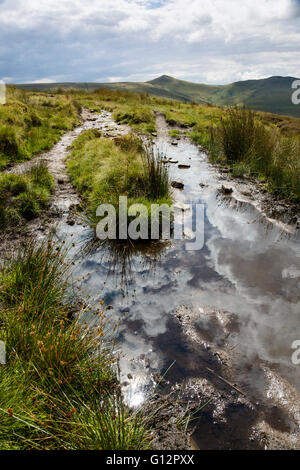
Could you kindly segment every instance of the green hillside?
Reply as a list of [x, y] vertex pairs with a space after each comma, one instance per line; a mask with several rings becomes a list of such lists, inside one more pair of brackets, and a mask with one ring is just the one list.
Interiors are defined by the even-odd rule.
[[243, 81], [238, 82], [222, 87], [213, 99], [213, 103], [222, 105], [243, 104], [250, 108], [257, 110], [269, 112], [277, 114], [283, 114], [292, 115], [296, 117], [300, 117], [300, 106], [295, 106], [291, 100], [292, 90], [291, 86], [295, 78], [289, 77], [271, 77], [267, 79]]
[[289, 115], [300, 118], [300, 106], [293, 105], [291, 101], [292, 90], [291, 85], [296, 78], [290, 77], [271, 77], [266, 79], [242, 81], [226, 85], [215, 86], [203, 84], [194, 83], [176, 79], [166, 75], [164, 75], [156, 79], [146, 82], [93, 83], [66, 83], [38, 84], [16, 85], [18, 87], [30, 90], [45, 91], [59, 88], [70, 89], [74, 88], [92, 91], [98, 88], [103, 88], [140, 93], [148, 93], [152, 95], [189, 102], [204, 103], [209, 103], [222, 106], [231, 105], [244, 105], [249, 108], [261, 111], [284, 115]]
[[212, 97], [217, 93], [224, 87], [220, 86], [214, 86], [202, 84], [194, 83], [176, 79], [168, 76], [164, 75], [160, 77], [147, 83], [151, 84], [153, 86], [157, 87], [181, 97], [181, 99], [188, 101], [194, 101], [198, 103], [205, 102], [212, 102]]

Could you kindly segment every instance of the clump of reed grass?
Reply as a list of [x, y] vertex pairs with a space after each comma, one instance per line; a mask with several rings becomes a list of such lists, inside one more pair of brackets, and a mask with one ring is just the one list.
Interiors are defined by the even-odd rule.
[[246, 110], [242, 108], [229, 108], [226, 113], [225, 117], [221, 119], [221, 131], [220, 136], [223, 149], [223, 153], [228, 162], [238, 162], [242, 159], [249, 157], [251, 152], [256, 133], [256, 126], [254, 112], [250, 110]]
[[145, 147], [144, 158], [144, 171], [145, 187], [146, 197], [152, 200], [170, 197], [170, 184], [168, 167], [164, 162], [164, 157], [159, 152], [155, 153], [152, 147]]

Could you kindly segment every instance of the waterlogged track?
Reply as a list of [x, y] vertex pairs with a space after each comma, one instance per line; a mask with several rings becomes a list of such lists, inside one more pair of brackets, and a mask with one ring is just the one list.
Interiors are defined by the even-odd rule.
[[[120, 319], [118, 343], [120, 352], [123, 387], [132, 406], [141, 404], [157, 384], [176, 388], [178, 383], [184, 383], [181, 394], [198, 407], [213, 399], [199, 415], [198, 427], [194, 434], [194, 445], [203, 448], [300, 448], [299, 437], [300, 412], [299, 408], [300, 368], [292, 363], [292, 343], [300, 338], [299, 317], [300, 258], [299, 239], [297, 233], [267, 219], [241, 191], [239, 186], [228, 181], [207, 162], [206, 156], [186, 139], [171, 141], [163, 117], [157, 116], [159, 133], [154, 145], [169, 158], [191, 168], [180, 170], [177, 164], [170, 164], [172, 179], [183, 181], [184, 191], [174, 190], [175, 201], [184, 204], [196, 203], [205, 205], [205, 245], [200, 251], [186, 251], [186, 239], [157, 244], [148, 249], [144, 247], [115, 249], [91, 244], [91, 230], [81, 224], [71, 227], [63, 219], [58, 227], [57, 237], [75, 243], [70, 253], [76, 261], [75, 276], [85, 295], [97, 303], [101, 298], [113, 308], [112, 316]], [[234, 188], [232, 196], [224, 197], [219, 190], [223, 184]], [[160, 375], [168, 370], [164, 383]]]

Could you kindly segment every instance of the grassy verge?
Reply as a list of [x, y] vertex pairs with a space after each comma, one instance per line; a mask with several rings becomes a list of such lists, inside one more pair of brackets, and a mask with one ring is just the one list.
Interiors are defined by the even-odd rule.
[[69, 269], [65, 261], [65, 252], [50, 241], [43, 246], [35, 248], [30, 246], [11, 259], [10, 263], [2, 267], [0, 275], [0, 339], [6, 343], [7, 364], [0, 366], [0, 450], [23, 449], [89, 449], [93, 450], [120, 449], [143, 449], [149, 447], [149, 437], [145, 428], [144, 420], [139, 413], [129, 411], [124, 404], [119, 383], [116, 376], [115, 360], [111, 348], [107, 346], [111, 325], [106, 319], [102, 308], [92, 316], [89, 311], [89, 326], [85, 321], [86, 311], [78, 309], [78, 314], [73, 318], [70, 314], [67, 280]]
[[42, 162], [32, 167], [30, 171], [24, 174], [15, 174], [13, 173], [0, 175], [0, 218], [1, 230], [9, 226], [18, 224], [24, 219], [29, 220], [38, 216], [44, 208], [48, 205], [54, 185], [52, 177], [47, 168]]
[[114, 140], [105, 139], [96, 131], [85, 131], [74, 143], [67, 164], [68, 170], [72, 181], [79, 193], [83, 195], [87, 202], [90, 219], [95, 223], [97, 219], [95, 216], [97, 207], [101, 204], [113, 204], [118, 215], [119, 196], [128, 196], [128, 207], [134, 204], [143, 204], [147, 207], [149, 224], [150, 218], [151, 204], [171, 204], [168, 174], [166, 166], [148, 150], [144, 149], [140, 140], [132, 134], [120, 137]]
[[253, 176], [266, 183], [268, 189], [294, 201], [300, 202], [300, 140], [298, 136], [291, 134], [284, 134], [275, 126], [267, 125], [258, 118], [256, 113], [244, 109], [232, 108], [225, 112], [218, 127], [213, 127], [201, 133], [194, 133], [192, 137], [194, 141], [207, 149], [212, 160], [231, 166], [234, 176]]
[[115, 121], [121, 124], [129, 124], [133, 128], [143, 133], [151, 133], [156, 131], [154, 114], [152, 109], [146, 106], [132, 106], [125, 104], [120, 108], [113, 113], [113, 117]]
[[0, 105], [0, 169], [14, 163], [26, 160], [41, 152], [49, 150], [60, 138], [64, 132], [73, 128], [79, 121], [79, 117], [81, 109], [81, 105], [68, 94], [59, 94], [26, 92], [21, 90], [17, 90], [12, 87], [7, 87], [7, 103], [4, 105]]

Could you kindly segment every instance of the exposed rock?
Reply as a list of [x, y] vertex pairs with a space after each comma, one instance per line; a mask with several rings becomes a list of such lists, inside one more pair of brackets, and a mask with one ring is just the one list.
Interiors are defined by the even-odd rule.
[[231, 188], [225, 187], [223, 184], [220, 190], [221, 193], [225, 195], [231, 195], [233, 193], [233, 189]]
[[184, 184], [181, 182], [175, 181], [174, 180], [171, 184], [172, 187], [176, 189], [184, 189]]
[[298, 217], [296, 216], [294, 216], [291, 221], [292, 224], [296, 224], [300, 221], [298, 221]]
[[191, 168], [191, 165], [185, 164], [179, 164], [178, 167], [180, 169], [187, 169]]

